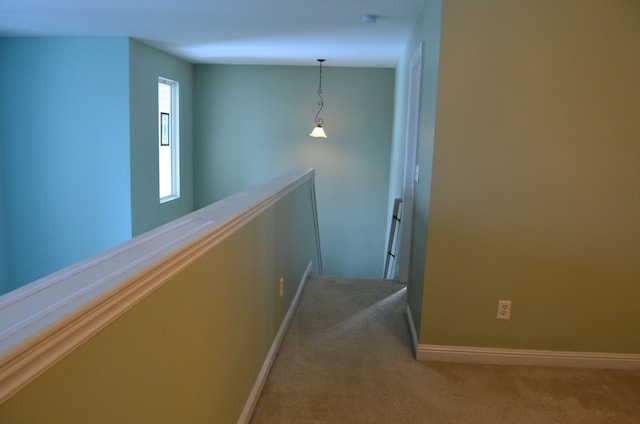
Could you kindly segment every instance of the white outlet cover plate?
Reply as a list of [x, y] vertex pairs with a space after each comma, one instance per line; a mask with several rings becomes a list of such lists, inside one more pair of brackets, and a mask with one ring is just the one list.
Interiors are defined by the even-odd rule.
[[511, 306], [511, 301], [509, 300], [499, 300], [498, 303], [497, 315], [496, 318], [498, 319], [505, 320], [509, 320], [510, 318]]

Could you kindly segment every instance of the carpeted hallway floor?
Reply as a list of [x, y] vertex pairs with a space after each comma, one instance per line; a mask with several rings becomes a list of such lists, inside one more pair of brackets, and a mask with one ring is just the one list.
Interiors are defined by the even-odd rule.
[[609, 423], [613, 424], [640, 423], [640, 371], [587, 370], [531, 367], [509, 367], [417, 362], [413, 356], [405, 317], [406, 299], [404, 286], [391, 281], [343, 279], [312, 277], [308, 282], [297, 311], [275, 361], [251, 420], [253, 424], [276, 423], [486, 423]]

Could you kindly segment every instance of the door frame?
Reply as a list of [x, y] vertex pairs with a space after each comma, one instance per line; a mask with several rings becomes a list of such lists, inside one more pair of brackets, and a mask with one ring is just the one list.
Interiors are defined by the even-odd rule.
[[398, 256], [398, 270], [397, 279], [404, 284], [409, 281], [410, 273], [413, 231], [414, 203], [415, 188], [419, 175], [419, 168], [417, 162], [421, 101], [422, 61], [423, 44], [421, 41], [410, 59], [408, 87], [407, 109], [405, 127], [405, 149], [402, 202], [400, 241]]

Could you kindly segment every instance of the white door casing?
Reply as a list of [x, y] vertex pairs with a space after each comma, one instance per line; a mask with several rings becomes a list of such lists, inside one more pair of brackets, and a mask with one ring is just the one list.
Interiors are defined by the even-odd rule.
[[402, 208], [399, 252], [398, 253], [398, 272], [397, 279], [403, 283], [407, 283], [409, 279], [413, 228], [414, 204], [414, 189], [419, 177], [419, 170], [416, 166], [416, 162], [418, 146], [422, 69], [422, 56], [423, 44], [421, 42], [410, 59], [408, 97], [405, 134], [405, 155], [404, 166]]

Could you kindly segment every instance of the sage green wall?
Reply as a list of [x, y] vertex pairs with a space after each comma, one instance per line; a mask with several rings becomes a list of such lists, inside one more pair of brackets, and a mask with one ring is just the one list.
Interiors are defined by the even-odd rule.
[[[131, 207], [133, 236], [141, 234], [188, 213], [193, 210], [193, 132], [192, 128], [193, 112], [193, 65], [140, 42], [130, 39], [130, 48], [131, 172]], [[158, 80], [161, 76], [179, 82], [180, 179], [180, 198], [164, 203], [159, 203], [158, 152]]]
[[325, 105], [322, 115], [329, 138], [322, 141], [309, 137], [317, 110], [318, 67], [195, 65], [195, 144], [194, 169], [196, 182], [195, 205], [200, 207], [296, 167], [315, 168], [320, 231], [325, 275], [380, 278], [383, 266], [393, 109], [394, 69], [374, 69], [323, 67], [323, 86]]
[[[640, 84], [640, 3], [634, 0], [591, 1], [543, 0], [527, 2], [456, 0], [444, 0], [434, 160], [420, 344], [430, 344], [602, 352], [640, 353], [640, 339], [637, 335], [640, 318], [640, 296], [638, 248], [640, 237], [640, 146], [638, 135]], [[495, 320], [497, 299], [513, 300], [511, 321]]]
[[423, 9], [416, 21], [396, 73], [396, 96], [393, 146], [391, 164], [391, 174], [389, 200], [389, 208], [393, 207], [393, 202], [396, 197], [403, 198], [402, 191], [404, 166], [405, 130], [407, 115], [408, 87], [410, 62], [415, 50], [422, 47], [422, 73], [418, 138], [416, 161], [420, 168], [420, 179], [415, 185], [412, 249], [407, 295], [408, 304], [411, 312], [416, 330], [419, 334], [421, 324], [425, 258], [425, 252], [428, 229], [431, 189], [434, 142], [434, 135], [439, 64], [442, 0], [430, 0], [425, 2]]
[[[64, 423], [68, 424], [211, 423], [236, 423], [310, 260], [316, 263], [315, 238], [310, 199], [310, 183], [307, 182], [265, 211], [109, 325], [0, 406], [0, 422], [15, 424]], [[279, 277], [285, 280], [284, 297], [279, 297]]]

